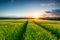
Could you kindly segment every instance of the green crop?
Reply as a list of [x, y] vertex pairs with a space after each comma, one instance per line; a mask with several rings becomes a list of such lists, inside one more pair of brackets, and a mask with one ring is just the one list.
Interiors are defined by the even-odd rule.
[[26, 40], [57, 40], [57, 38], [55, 37], [49, 32], [35, 24], [31, 22], [29, 22], [27, 26], [25, 36], [24, 35], [25, 39]]
[[[48, 20], [42, 20], [28, 19], [19, 19], [17, 20], [9, 19], [7, 20], [0, 20], [0, 40], [60, 40], [60, 21], [56, 21]], [[27, 22], [27, 20], [28, 20], [28, 21]]]
[[35, 21], [36, 24], [49, 31], [56, 36], [57, 36], [58, 39], [60, 39], [60, 21]]
[[[21, 39], [21, 36], [23, 32], [25, 27], [24, 27], [26, 23], [25, 22], [24, 20], [22, 23], [17, 23], [19, 22], [15, 23], [16, 22], [12, 23], [4, 22], [5, 23], [0, 23], [0, 40], [17, 40]], [[20, 37], [20, 38], [19, 39], [19, 37]]]

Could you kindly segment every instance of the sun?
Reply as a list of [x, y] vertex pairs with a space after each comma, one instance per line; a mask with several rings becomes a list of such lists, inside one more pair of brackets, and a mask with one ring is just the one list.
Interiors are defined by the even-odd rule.
[[35, 18], [38, 18], [38, 16], [35, 16]]
[[39, 15], [38, 14], [34, 14], [34, 18], [39, 18]]

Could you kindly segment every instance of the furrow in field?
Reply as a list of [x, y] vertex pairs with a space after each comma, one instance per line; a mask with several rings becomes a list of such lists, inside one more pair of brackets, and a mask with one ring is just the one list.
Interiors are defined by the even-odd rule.
[[39, 26], [32, 22], [28, 22], [28, 23], [24, 37], [24, 40], [56, 40], [58, 39], [51, 34], [51, 33], [40, 27]]
[[28, 21], [24, 21], [21, 23], [16, 22], [18, 23], [12, 22], [13, 23], [8, 22], [10, 23], [7, 22], [2, 24], [0, 24], [0, 40], [22, 40], [23, 38], [23, 33], [25, 32]]
[[27, 20], [26, 22], [23, 26], [22, 30], [20, 34], [21, 36], [18, 37], [18, 40], [24, 40], [24, 36], [26, 29], [28, 22]]
[[46, 30], [50, 32], [55, 36], [57, 37], [57, 40], [59, 40], [60, 39], [59, 35], [56, 35], [56, 31], [53, 30], [55, 29], [51, 30], [47, 27], [45, 27], [43, 23], [42, 26], [40, 23], [33, 21], [34, 23]]

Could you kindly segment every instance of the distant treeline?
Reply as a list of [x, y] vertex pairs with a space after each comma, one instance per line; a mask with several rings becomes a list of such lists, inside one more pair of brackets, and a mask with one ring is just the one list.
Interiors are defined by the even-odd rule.
[[[60, 17], [48, 17], [44, 18], [40, 18], [38, 19], [49, 20], [60, 20]], [[0, 18], [1, 19], [36, 19], [34, 18]]]
[[41, 18], [39, 19], [50, 20], [60, 20], [60, 17], [49, 17], [45, 18]]
[[0, 18], [1, 19], [35, 19], [33, 18]]

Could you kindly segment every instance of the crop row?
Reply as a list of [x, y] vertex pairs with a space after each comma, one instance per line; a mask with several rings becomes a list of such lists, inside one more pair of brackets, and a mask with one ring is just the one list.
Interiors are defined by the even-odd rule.
[[42, 21], [39, 22], [35, 21], [36, 24], [49, 31], [56, 36], [57, 36], [58, 39], [60, 39], [60, 24], [55, 23], [51, 24], [50, 22], [40, 22]]
[[22, 36], [27, 24], [27, 22], [19, 23], [9, 23], [7, 22], [3, 24], [0, 23], [0, 40], [17, 40], [21, 39]]
[[55, 35], [53, 35], [49, 32], [42, 28], [32, 22], [28, 22], [28, 23], [24, 37], [25, 40], [57, 40], [56, 36], [55, 38], [54, 36]]

